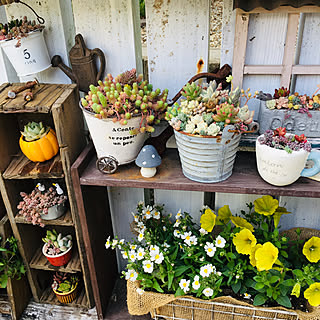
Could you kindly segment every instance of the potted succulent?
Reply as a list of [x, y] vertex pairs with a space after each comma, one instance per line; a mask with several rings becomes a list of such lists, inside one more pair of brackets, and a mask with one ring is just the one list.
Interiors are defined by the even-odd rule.
[[59, 301], [60, 302], [65, 304], [70, 303], [76, 298], [77, 294], [77, 290], [79, 282], [79, 279], [77, 275], [72, 275], [67, 273], [57, 272], [56, 273], [53, 277], [52, 289]]
[[[185, 98], [180, 103], [175, 103], [173, 107], [169, 107], [166, 114], [166, 118], [174, 129], [177, 144], [182, 165], [183, 174], [188, 178], [195, 181], [208, 183], [213, 182], [218, 182], [226, 179], [231, 175], [238, 145], [241, 137], [241, 133], [248, 130], [248, 125], [251, 125], [254, 112], [248, 109], [247, 103], [252, 97], [248, 90], [245, 92], [237, 88], [233, 91], [232, 80], [232, 76], [228, 76], [226, 81], [231, 82], [231, 90], [222, 90], [222, 84], [217, 85], [213, 80], [209, 85], [205, 84], [201, 86], [193, 82], [186, 85], [181, 93]], [[241, 109], [239, 106], [241, 96], [247, 98], [245, 104]]]
[[57, 142], [56, 134], [53, 129], [48, 126], [44, 126], [42, 122], [30, 122], [24, 126], [24, 130], [20, 138], [19, 143], [21, 150], [26, 157], [30, 160], [34, 162], [43, 162], [52, 158], [58, 153], [59, 149], [58, 140]]
[[50, 60], [43, 35], [44, 26], [36, 23], [35, 21], [29, 21], [25, 16], [22, 20], [17, 19], [11, 21], [7, 24], [0, 24], [0, 44], [16, 71], [19, 77], [25, 76], [43, 71], [51, 66]]
[[298, 135], [304, 134], [308, 138], [320, 137], [320, 128], [318, 124], [320, 120], [320, 96], [318, 92], [320, 89], [320, 84], [311, 97], [307, 96], [306, 94], [302, 95], [296, 92], [291, 95], [288, 89], [283, 87], [276, 89], [274, 95], [268, 94], [261, 92], [256, 97], [261, 100], [259, 114], [260, 134], [263, 134], [267, 130], [274, 130], [279, 127], [286, 127], [288, 132], [293, 132]]
[[70, 234], [63, 237], [61, 233], [58, 234], [54, 228], [53, 230], [47, 230], [46, 237], [42, 239], [45, 243], [42, 250], [43, 253], [50, 263], [51, 265], [56, 266], [61, 266], [65, 265], [70, 261], [72, 253], [72, 237]]
[[81, 99], [80, 105], [83, 112], [99, 158], [106, 156], [113, 156], [119, 164], [123, 164], [131, 162], [135, 160], [146, 138], [146, 133], [155, 131], [153, 124], [158, 124], [164, 116], [167, 106], [167, 99], [168, 89], [162, 91], [159, 89], [153, 90], [153, 86], [146, 81], [142, 79], [142, 75], [137, 76], [135, 68], [121, 74], [114, 78], [109, 73], [103, 82], [98, 80], [98, 87], [91, 85], [89, 93], [86, 97]]
[[241, 216], [232, 213], [228, 205], [223, 206], [216, 213], [205, 205], [201, 211], [200, 226], [193, 222], [190, 214], [179, 211], [175, 216], [165, 214], [163, 206], [149, 206], [139, 203], [134, 214], [134, 226], [137, 236], [131, 241], [108, 237], [105, 248], [120, 249], [122, 255], [127, 261], [127, 271], [123, 271], [123, 276], [127, 280], [129, 313], [133, 315], [142, 315], [151, 312], [153, 317], [202, 320], [213, 319], [278, 319], [319, 319], [320, 309], [319, 281], [320, 277], [320, 245], [319, 230], [296, 230], [280, 234], [279, 225], [281, 215], [290, 214], [284, 207], [279, 206], [278, 200], [270, 196], [263, 196], [248, 204], [246, 211], [241, 211]]
[[41, 220], [52, 220], [56, 219], [60, 217], [65, 213], [66, 209], [66, 204], [67, 196], [63, 194], [63, 191], [59, 185], [55, 183], [55, 188], [50, 187], [46, 190], [44, 185], [38, 183], [34, 190], [29, 194], [22, 192], [20, 194], [22, 198], [20, 202], [17, 207], [19, 210], [18, 214], [26, 219], [26, 221], [30, 222], [35, 225], [40, 225], [41, 227], [45, 227]]
[[[288, 185], [296, 181], [300, 176], [309, 177], [317, 174], [320, 170], [320, 152], [311, 151], [311, 145], [307, 140], [304, 134], [300, 135], [290, 134], [286, 132], [286, 128], [280, 127], [273, 131], [268, 130], [256, 139], [256, 155], [258, 172], [263, 179], [272, 185], [281, 186]], [[305, 169], [307, 159], [314, 161], [314, 166], [311, 168]]]

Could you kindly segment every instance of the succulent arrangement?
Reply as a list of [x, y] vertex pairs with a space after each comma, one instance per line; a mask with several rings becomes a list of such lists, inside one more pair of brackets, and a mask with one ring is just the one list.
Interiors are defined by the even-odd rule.
[[142, 117], [139, 128], [132, 129], [130, 134], [134, 134], [154, 131], [152, 124], [158, 124], [163, 117], [168, 105], [167, 102], [168, 89], [162, 91], [159, 89], [153, 90], [153, 86], [147, 80], [143, 80], [142, 75], [136, 75], [136, 68], [125, 72], [113, 78], [112, 74], [108, 74], [104, 81], [98, 81], [98, 86], [90, 85], [90, 90], [87, 96], [81, 99], [81, 104], [85, 109], [94, 113], [96, 117], [101, 119], [106, 118], [112, 118], [114, 122], [119, 121], [121, 125], [126, 125], [131, 118], [136, 115], [141, 115]]
[[276, 149], [284, 150], [289, 153], [291, 153], [294, 151], [298, 151], [302, 149], [310, 152], [312, 148], [310, 144], [304, 134], [300, 135], [300, 136], [292, 134], [287, 133], [285, 128], [279, 127], [273, 131], [268, 129], [263, 135], [258, 138], [259, 144], [263, 144]]
[[35, 225], [39, 225], [44, 228], [44, 224], [42, 223], [41, 216], [43, 214], [47, 214], [50, 207], [57, 205], [62, 204], [67, 200], [67, 196], [60, 192], [60, 188], [59, 186], [55, 188], [49, 187], [46, 191], [44, 186], [38, 183], [34, 190], [29, 194], [22, 192], [20, 194], [23, 200], [18, 204], [17, 209], [19, 209], [19, 215], [23, 216], [27, 221]]
[[279, 109], [296, 110], [300, 113], [307, 113], [310, 118], [311, 116], [308, 110], [320, 110], [320, 94], [317, 94], [320, 89], [320, 84], [317, 89], [311, 97], [310, 97], [305, 94], [300, 96], [298, 92], [291, 94], [290, 95], [290, 91], [286, 88], [282, 87], [278, 89], [275, 89], [274, 95], [268, 94], [261, 92], [256, 97], [261, 100], [266, 101], [266, 105], [268, 109]]
[[42, 122], [39, 122], [39, 123], [32, 121], [34, 122], [29, 122], [28, 124], [24, 126], [24, 131], [22, 132], [21, 130], [21, 134], [23, 135], [25, 141], [30, 142], [30, 141], [34, 141], [40, 139], [46, 135], [49, 132], [50, 128], [49, 126], [44, 126]]
[[51, 230], [47, 230], [46, 237], [42, 239], [47, 245], [46, 244], [45, 250], [46, 254], [53, 256], [58, 255], [66, 251], [72, 247], [72, 237], [70, 234], [66, 236], [62, 236], [60, 232], [59, 235], [55, 229]]
[[60, 272], [56, 272], [54, 276], [53, 277], [52, 289], [61, 294], [70, 292], [71, 291], [77, 286], [79, 281], [79, 277], [77, 275], [73, 275], [66, 273]]
[[42, 30], [44, 27], [43, 25], [37, 24], [35, 20], [31, 21], [28, 20], [26, 16], [24, 16], [23, 19], [19, 20], [20, 19], [13, 20], [6, 24], [4, 24], [0, 23], [0, 40], [4, 40], [17, 39], [18, 41], [15, 47], [19, 47], [21, 44], [21, 38], [26, 37], [27, 37], [30, 32], [38, 30]]
[[[256, 94], [252, 96], [249, 89], [245, 91], [237, 88], [233, 91], [232, 76], [228, 76], [226, 81], [231, 83], [231, 90], [223, 90], [221, 82], [218, 86], [215, 80], [202, 86], [194, 82], [186, 84], [181, 92], [182, 96], [186, 99], [182, 99], [180, 103], [175, 103], [172, 107], [168, 107], [165, 118], [175, 130], [185, 132], [189, 134], [204, 136], [218, 136], [226, 125], [233, 124], [239, 131], [243, 131], [247, 129], [246, 125], [249, 125], [253, 119], [254, 111], [250, 111], [247, 104], [250, 99], [256, 97]], [[241, 108], [239, 106], [241, 97], [246, 97], [245, 105]]]

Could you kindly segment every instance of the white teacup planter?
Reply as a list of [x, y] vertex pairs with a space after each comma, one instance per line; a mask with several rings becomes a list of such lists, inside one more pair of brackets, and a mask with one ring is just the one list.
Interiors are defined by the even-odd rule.
[[[310, 152], [303, 149], [289, 153], [283, 149], [277, 149], [260, 143], [259, 138], [264, 136], [262, 134], [256, 141], [256, 155], [258, 172], [265, 181], [276, 186], [283, 186], [291, 184], [297, 180], [300, 176], [309, 177], [317, 174], [320, 170], [320, 153], [314, 151]], [[307, 160], [312, 160], [314, 164], [312, 168], [306, 169], [305, 168]]]

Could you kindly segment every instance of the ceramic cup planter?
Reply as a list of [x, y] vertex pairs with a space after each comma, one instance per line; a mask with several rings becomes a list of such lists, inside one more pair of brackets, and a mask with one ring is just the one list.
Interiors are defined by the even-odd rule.
[[59, 218], [65, 214], [67, 208], [66, 203], [65, 201], [64, 203], [55, 205], [49, 208], [48, 209], [48, 213], [46, 214], [41, 214], [41, 219], [44, 220], [54, 220]]
[[[317, 174], [320, 170], [320, 153], [313, 151], [310, 153], [302, 149], [298, 151], [292, 151], [292, 153], [288, 153], [287, 151], [273, 148], [259, 142], [259, 138], [263, 136], [262, 134], [256, 141], [256, 155], [258, 172], [265, 181], [276, 186], [283, 186], [288, 185], [296, 181], [300, 176], [309, 177]], [[312, 160], [314, 164], [313, 168], [305, 169], [307, 160]]]
[[56, 266], [63, 266], [67, 264], [70, 260], [72, 255], [72, 246], [67, 250], [57, 255], [49, 255], [46, 253], [47, 243], [46, 243], [43, 245], [42, 252], [44, 255], [48, 260], [51, 265]]
[[75, 300], [75, 299], [77, 295], [78, 283], [77, 283], [75, 287], [70, 291], [66, 293], [60, 293], [53, 289], [52, 289], [56, 296], [60, 303], [66, 304], [70, 303]]

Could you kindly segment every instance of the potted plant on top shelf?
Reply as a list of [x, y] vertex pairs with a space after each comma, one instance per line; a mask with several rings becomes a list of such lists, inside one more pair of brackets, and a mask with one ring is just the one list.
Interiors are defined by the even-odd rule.
[[143, 80], [142, 75], [136, 75], [136, 68], [121, 74], [114, 78], [109, 73], [104, 82], [98, 80], [98, 87], [91, 85], [89, 93], [86, 97], [81, 99], [80, 105], [83, 112], [99, 158], [102, 159], [111, 156], [118, 164], [125, 164], [135, 160], [147, 136], [146, 133], [155, 131], [153, 124], [158, 124], [164, 116], [167, 106], [167, 99], [168, 89], [162, 91], [159, 89], [153, 90], [153, 86], [149, 84], [147, 80]]
[[[166, 114], [166, 118], [174, 129], [177, 144], [182, 165], [183, 174], [188, 178], [195, 181], [208, 183], [213, 182], [218, 182], [226, 179], [231, 175], [238, 145], [241, 137], [241, 133], [248, 130], [248, 126], [252, 127], [252, 120], [254, 112], [249, 110], [247, 103], [253, 96], [249, 93], [249, 89], [245, 92], [237, 88], [233, 91], [232, 80], [232, 76], [228, 76], [226, 81], [231, 82], [231, 90], [222, 90], [222, 84], [217, 85], [215, 81], [211, 81], [209, 85], [205, 84], [201, 86], [193, 82], [186, 85], [181, 93], [185, 98], [180, 103], [175, 103], [173, 107], [169, 107]], [[241, 96], [246, 98], [245, 104], [241, 109], [239, 106]]]
[[50, 263], [51, 265], [56, 266], [61, 266], [65, 265], [70, 261], [72, 253], [72, 237], [70, 234], [63, 237], [61, 233], [58, 234], [54, 228], [53, 230], [47, 230], [46, 237], [42, 239], [45, 243], [42, 250], [43, 253]]
[[52, 288], [55, 294], [59, 301], [60, 302], [65, 304], [70, 303], [75, 299], [77, 295], [77, 291], [79, 283], [79, 277], [76, 275], [65, 273], [60, 272], [56, 272], [56, 273], [53, 277], [53, 279]]
[[46, 45], [44, 40], [43, 33], [44, 26], [36, 23], [35, 21], [29, 21], [26, 16], [22, 20], [17, 19], [11, 21], [7, 24], [0, 24], [0, 44], [16, 71], [19, 77], [26, 76], [31, 74], [40, 72], [50, 67], [51, 65]]
[[55, 188], [51, 187], [46, 190], [44, 185], [38, 183], [34, 190], [29, 194], [22, 192], [20, 194], [23, 199], [22, 200], [17, 207], [19, 210], [18, 214], [23, 217], [24, 217], [27, 222], [44, 227], [42, 220], [52, 220], [56, 219], [60, 217], [65, 213], [66, 209], [66, 205], [67, 197], [64, 193], [61, 187], [56, 183], [54, 184]]
[[267, 130], [274, 130], [279, 127], [285, 127], [288, 132], [293, 132], [298, 135], [304, 134], [308, 138], [320, 138], [320, 128], [319, 124], [320, 120], [320, 94], [317, 93], [320, 89], [320, 84], [311, 97], [307, 96], [306, 94], [302, 95], [296, 92], [291, 95], [288, 89], [283, 87], [276, 89], [274, 95], [268, 94], [261, 92], [256, 97], [261, 100], [260, 104], [259, 119], [260, 129], [259, 131], [261, 135]]

